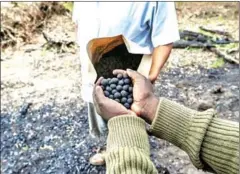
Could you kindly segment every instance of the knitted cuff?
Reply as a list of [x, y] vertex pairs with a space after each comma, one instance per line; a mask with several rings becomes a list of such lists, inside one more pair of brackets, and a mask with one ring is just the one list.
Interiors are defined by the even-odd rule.
[[164, 139], [170, 142], [187, 152], [193, 164], [198, 168], [203, 168], [204, 166], [200, 158], [200, 151], [202, 143], [208, 127], [211, 121], [214, 114], [212, 110], [210, 110], [203, 112], [198, 112], [188, 108], [164, 98], [161, 98], [158, 107], [157, 111], [151, 126], [150, 131], [156, 136], [162, 139]]
[[149, 146], [148, 137], [145, 126], [145, 121], [137, 116], [123, 115], [122, 116], [118, 116], [109, 120], [108, 124], [109, 132], [107, 140], [107, 149], [108, 151], [113, 150], [120, 147], [132, 147], [141, 149], [145, 154], [149, 154]]

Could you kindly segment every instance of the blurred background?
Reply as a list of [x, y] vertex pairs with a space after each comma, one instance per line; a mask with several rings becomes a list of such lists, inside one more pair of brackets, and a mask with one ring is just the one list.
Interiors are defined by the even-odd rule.
[[[88, 162], [89, 157], [105, 145], [105, 138], [98, 140], [91, 138], [88, 132], [87, 109], [80, 95], [81, 78], [80, 71], [80, 59], [76, 42], [75, 26], [72, 20], [73, 2], [1, 2], [1, 130], [1, 173], [105, 173], [105, 168], [101, 166], [91, 166]], [[156, 95], [169, 98], [194, 109], [202, 111], [211, 108], [215, 108], [220, 117], [237, 121], [239, 117], [239, 88], [238, 84], [239, 74], [239, 2], [176, 2], [177, 15], [182, 42], [175, 43], [172, 53], [163, 71], [155, 84], [155, 91]], [[151, 152], [151, 158], [157, 166], [159, 173], [184, 174], [202, 174], [206, 172], [195, 169], [185, 152], [162, 140], [150, 136]]]

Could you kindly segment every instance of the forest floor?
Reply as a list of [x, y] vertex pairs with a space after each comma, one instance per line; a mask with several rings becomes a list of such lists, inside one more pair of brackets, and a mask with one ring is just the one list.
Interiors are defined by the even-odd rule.
[[[1, 173], [56, 173], [60, 174], [73, 173], [105, 173], [105, 166], [93, 166], [89, 164], [89, 157], [94, 154], [99, 147], [103, 147], [105, 143], [105, 138], [98, 140], [90, 137], [87, 116], [87, 107], [80, 95], [81, 85], [80, 60], [77, 49], [60, 53], [53, 49], [44, 49], [43, 45], [46, 41], [41, 33], [34, 35], [33, 43], [25, 44], [18, 48], [8, 48], [1, 51]], [[239, 117], [239, 65], [226, 62], [219, 63], [219, 58], [213, 53], [203, 49], [191, 49], [173, 49], [167, 64], [155, 84], [155, 92], [157, 96], [169, 98], [196, 110], [205, 110], [213, 107], [221, 118], [237, 121]], [[199, 25], [228, 31], [235, 40], [239, 39], [238, 32], [239, 32], [238, 2], [178, 2], [177, 8], [179, 28], [194, 31], [199, 31]], [[181, 174], [205, 174], [205, 172], [196, 169], [191, 163], [186, 153], [166, 141], [150, 136], [151, 156], [160, 173]], [[48, 20], [45, 30], [52, 30], [57, 28], [73, 36], [75, 35], [74, 26], [69, 16], [63, 15], [54, 15]], [[31, 105], [27, 112], [27, 105]]]

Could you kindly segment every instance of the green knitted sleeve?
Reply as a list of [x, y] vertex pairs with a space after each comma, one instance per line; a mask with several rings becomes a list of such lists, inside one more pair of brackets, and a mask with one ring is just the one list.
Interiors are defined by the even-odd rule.
[[213, 118], [213, 119], [208, 128], [207, 132], [203, 141], [201, 150], [201, 154], [200, 154], [203, 161], [210, 166], [213, 170], [219, 174], [239, 174], [239, 123], [225, 120], [218, 118]]
[[238, 174], [238, 162], [239, 154], [238, 150], [239, 138], [239, 126], [237, 123], [220, 119], [213, 117], [216, 115], [212, 109], [202, 112], [198, 112], [188, 108], [164, 98], [161, 98], [158, 107], [155, 117], [152, 123], [150, 131], [156, 136], [162, 139], [164, 139], [172, 143], [185, 151], [189, 156], [192, 162], [196, 167], [200, 169], [212, 171], [213, 170], [218, 173], [229, 174]]
[[106, 163], [107, 173], [110, 174], [136, 174], [134, 173], [141, 174], [156, 174], [157, 171], [154, 165], [150, 159], [150, 150], [148, 138], [146, 131], [145, 125], [145, 121], [138, 117], [126, 115], [123, 115], [110, 119], [108, 123], [109, 132], [107, 142], [107, 148]]

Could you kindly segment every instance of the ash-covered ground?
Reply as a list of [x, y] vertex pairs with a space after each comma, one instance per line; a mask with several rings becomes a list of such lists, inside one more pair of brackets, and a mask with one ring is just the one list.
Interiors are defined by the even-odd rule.
[[[54, 97], [48, 96], [49, 98], [36, 109], [28, 102], [24, 102], [14, 109], [12, 107], [10, 101], [4, 101], [4, 105], [1, 111], [1, 169], [2, 173], [74, 173], [105, 173], [105, 166], [93, 166], [89, 164], [89, 157], [96, 153], [97, 149], [105, 147], [106, 137], [99, 140], [92, 138], [89, 134], [88, 130], [87, 109], [81, 98], [77, 97], [74, 99], [65, 98], [64, 102], [57, 102]], [[203, 110], [210, 108], [215, 108], [218, 112], [220, 117], [236, 121], [239, 116], [239, 90], [238, 86], [239, 70], [237, 65], [233, 65], [227, 64], [225, 68], [215, 69], [206, 69], [200, 67], [194, 71], [188, 68], [175, 68], [161, 74], [160, 78], [155, 85], [155, 91], [156, 95], [169, 98], [176, 101], [184, 104], [194, 109]], [[157, 166], [160, 173], [185, 173], [186, 167], [191, 165], [186, 154], [179, 149], [162, 140], [159, 140], [154, 137], [150, 137], [151, 151], [151, 158]], [[27, 97], [31, 98], [31, 94]]]

